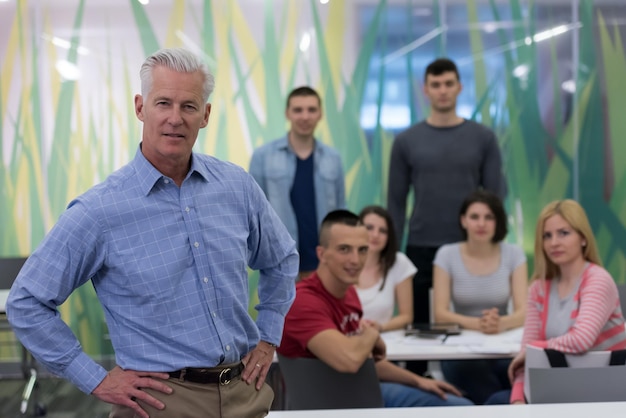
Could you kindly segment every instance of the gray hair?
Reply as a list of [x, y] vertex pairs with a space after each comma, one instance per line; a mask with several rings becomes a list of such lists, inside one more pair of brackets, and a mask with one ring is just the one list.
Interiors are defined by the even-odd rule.
[[188, 50], [181, 48], [172, 48], [170, 49], [162, 49], [156, 52], [147, 58], [142, 65], [140, 70], [141, 88], [142, 96], [147, 97], [149, 91], [151, 90], [153, 81], [152, 74], [153, 69], [159, 65], [178, 72], [192, 73], [200, 70], [204, 77], [204, 81], [202, 97], [206, 104], [210, 95], [214, 89], [214, 77], [209, 70], [206, 64], [197, 56]]

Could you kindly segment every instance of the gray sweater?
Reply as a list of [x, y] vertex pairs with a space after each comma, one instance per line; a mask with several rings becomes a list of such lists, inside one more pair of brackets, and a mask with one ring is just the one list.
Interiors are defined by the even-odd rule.
[[503, 198], [505, 194], [506, 186], [502, 173], [502, 159], [495, 135], [490, 129], [473, 121], [466, 120], [459, 125], [442, 128], [434, 127], [425, 122], [419, 123], [398, 134], [394, 142], [391, 153], [388, 190], [388, 209], [391, 215], [400, 240], [403, 235], [406, 213], [407, 194], [412, 185], [414, 193], [414, 205], [409, 225], [408, 245], [426, 247], [437, 247], [444, 244], [463, 240], [459, 224], [459, 213], [460, 205], [467, 195], [481, 187], [496, 193]]

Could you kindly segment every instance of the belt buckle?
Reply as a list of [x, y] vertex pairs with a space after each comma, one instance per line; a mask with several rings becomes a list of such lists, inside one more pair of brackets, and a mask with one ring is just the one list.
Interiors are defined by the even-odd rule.
[[[230, 376], [231, 368], [226, 368], [222, 370], [219, 375], [219, 381], [220, 385], [228, 385], [231, 381]], [[226, 376], [227, 372], [229, 374]]]

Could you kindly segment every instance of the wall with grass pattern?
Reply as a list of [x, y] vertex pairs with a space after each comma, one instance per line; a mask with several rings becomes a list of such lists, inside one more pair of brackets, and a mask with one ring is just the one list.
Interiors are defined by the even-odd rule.
[[[395, 132], [427, 116], [427, 105], [420, 90], [424, 63], [445, 54], [458, 61], [463, 76], [462, 113], [492, 127], [498, 134], [504, 158], [509, 192], [507, 202], [512, 229], [509, 238], [532, 253], [534, 221], [540, 208], [551, 200], [569, 197], [577, 198], [587, 210], [607, 267], [618, 283], [626, 282], [626, 124], [624, 114], [626, 107], [626, 9], [619, 1], [427, 0], [331, 0], [325, 5], [316, 0], [203, 0], [155, 1], [145, 6], [134, 0], [85, 1], [15, 0], [0, 4], [0, 256], [27, 255], [35, 248], [71, 199], [131, 159], [142, 132], [132, 107], [133, 97], [139, 90], [138, 70], [144, 57], [162, 47], [185, 46], [204, 56], [217, 77], [209, 126], [201, 132], [195, 149], [247, 167], [252, 149], [285, 133], [284, 97], [292, 87], [309, 83], [323, 94], [325, 118], [318, 129], [319, 138], [339, 149], [345, 163], [348, 208], [357, 211], [366, 204], [385, 202], [388, 156]], [[111, 350], [103, 336], [106, 329], [91, 285], [79, 289], [60, 309], [90, 355], [106, 354]], [[251, 315], [256, 297], [256, 274], [250, 274]], [[15, 357], [17, 353], [3, 347], [0, 357]]]

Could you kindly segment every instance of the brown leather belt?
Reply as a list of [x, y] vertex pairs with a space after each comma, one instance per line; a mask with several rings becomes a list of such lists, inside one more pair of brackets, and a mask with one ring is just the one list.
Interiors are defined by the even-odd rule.
[[214, 384], [227, 385], [234, 379], [241, 375], [241, 374], [244, 369], [244, 365], [240, 363], [233, 367], [213, 368], [186, 368], [168, 373], [171, 378], [194, 383], [205, 384]]

